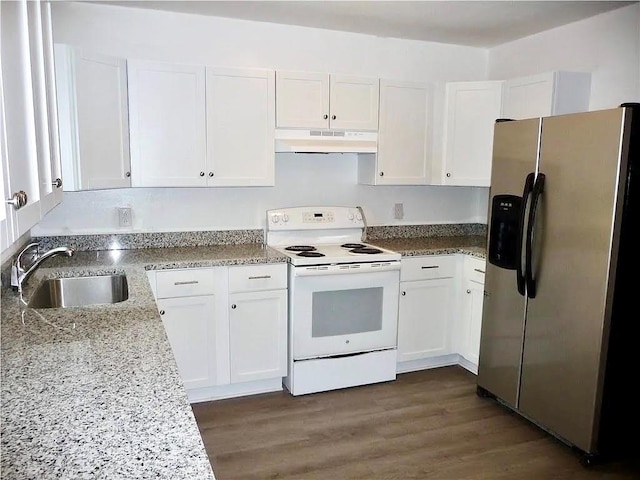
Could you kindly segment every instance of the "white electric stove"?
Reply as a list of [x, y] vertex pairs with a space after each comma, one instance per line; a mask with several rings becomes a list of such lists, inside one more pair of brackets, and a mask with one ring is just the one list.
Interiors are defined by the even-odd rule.
[[289, 260], [289, 369], [284, 384], [293, 395], [297, 395], [391, 380], [396, 378], [396, 357], [400, 254], [363, 241], [366, 231], [366, 221], [360, 207], [329, 206], [312, 206], [267, 210], [265, 238], [268, 246], [286, 255]]

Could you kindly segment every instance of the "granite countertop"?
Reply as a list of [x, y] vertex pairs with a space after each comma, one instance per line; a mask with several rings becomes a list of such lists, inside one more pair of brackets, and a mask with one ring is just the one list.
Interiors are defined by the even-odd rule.
[[[46, 262], [28, 282], [23, 295], [27, 300], [41, 279], [52, 277], [117, 273], [126, 273], [130, 297], [122, 303], [84, 307], [34, 310], [26, 307], [10, 288], [2, 288], [1, 337], [1, 469], [3, 478], [112, 479], [214, 479], [213, 473], [146, 276], [145, 270], [286, 262], [286, 257], [259, 244], [79, 251], [72, 257], [55, 257]], [[484, 257], [486, 239], [481, 236], [452, 236], [382, 239], [367, 242], [399, 252], [404, 256], [461, 253]]]
[[1, 336], [1, 468], [3, 478], [74, 479], [214, 479], [213, 473], [144, 270], [153, 269], [282, 262], [287, 258], [270, 249], [251, 244], [245, 245], [78, 252], [72, 257], [54, 257], [42, 266], [28, 282], [23, 296], [27, 299], [42, 278], [123, 272], [128, 276], [129, 299], [121, 303], [74, 308], [27, 309], [10, 287], [2, 289]]

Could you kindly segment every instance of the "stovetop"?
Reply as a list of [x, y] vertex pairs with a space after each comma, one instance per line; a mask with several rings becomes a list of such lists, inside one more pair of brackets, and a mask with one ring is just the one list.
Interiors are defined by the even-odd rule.
[[367, 243], [357, 242], [348, 242], [344, 244], [330, 244], [302, 245], [302, 244], [278, 246], [270, 246], [286, 256], [294, 266], [303, 265], [335, 264], [371, 262], [399, 261], [401, 256], [399, 253], [378, 247]]

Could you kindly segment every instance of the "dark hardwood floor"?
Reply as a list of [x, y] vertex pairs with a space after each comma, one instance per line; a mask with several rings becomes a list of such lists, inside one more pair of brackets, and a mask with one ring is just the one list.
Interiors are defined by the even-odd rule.
[[285, 391], [241, 398], [195, 404], [193, 409], [217, 480], [315, 479], [330, 480], [354, 479], [385, 480], [431, 479], [444, 480], [490, 479], [529, 480], [545, 479], [562, 480], [640, 480], [640, 463], [599, 465], [586, 468], [571, 449], [493, 400], [480, 398], [475, 393], [475, 377], [460, 367], [447, 367], [399, 375], [397, 381], [296, 397]]

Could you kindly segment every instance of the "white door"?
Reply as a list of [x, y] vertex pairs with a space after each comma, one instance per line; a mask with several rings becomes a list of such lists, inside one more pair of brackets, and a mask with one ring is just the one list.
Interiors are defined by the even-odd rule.
[[74, 60], [77, 119], [78, 168], [79, 176], [78, 189], [122, 188], [131, 186], [131, 174], [129, 146], [128, 106], [127, 85], [127, 68], [125, 59], [76, 50]]
[[274, 186], [274, 141], [275, 119], [275, 72], [266, 70], [207, 68], [206, 87], [207, 115], [207, 171], [208, 185], [217, 186]]
[[157, 304], [178, 368], [182, 381], [187, 389], [211, 386], [216, 384], [216, 357], [215, 304], [215, 296], [211, 295], [201, 296], [158, 299]]
[[467, 279], [464, 283], [462, 321], [460, 354], [467, 360], [477, 369], [479, 357], [481, 328], [482, 322], [482, 311], [484, 296], [484, 285]]
[[369, 130], [376, 131], [378, 127], [379, 85], [379, 78], [374, 78], [338, 75], [330, 75], [329, 126], [333, 129], [356, 130]]
[[446, 84], [445, 128], [444, 157], [445, 162], [444, 169], [443, 184], [448, 185], [477, 186], [490, 186], [493, 143], [493, 131], [496, 119], [501, 118], [501, 103], [502, 81], [492, 81], [490, 82], [456, 82]]
[[453, 278], [405, 282], [400, 283], [400, 291], [398, 329], [398, 361], [408, 361], [450, 354], [450, 334], [452, 317], [451, 312], [453, 296]]
[[205, 186], [207, 182], [206, 171], [206, 132], [205, 67], [138, 61], [128, 61], [128, 72], [132, 186], [146, 187], [155, 186]]
[[229, 295], [230, 378], [232, 383], [252, 381], [286, 376], [287, 372], [287, 290], [282, 290], [256, 292], [234, 293]]
[[298, 72], [276, 71], [276, 124], [278, 128], [329, 128], [329, 75], [324, 73], [306, 72]]
[[380, 90], [380, 110], [377, 161], [376, 184], [389, 185], [429, 184], [431, 179], [431, 139], [430, 135], [431, 121], [431, 89], [429, 85], [410, 82], [381, 81]]

